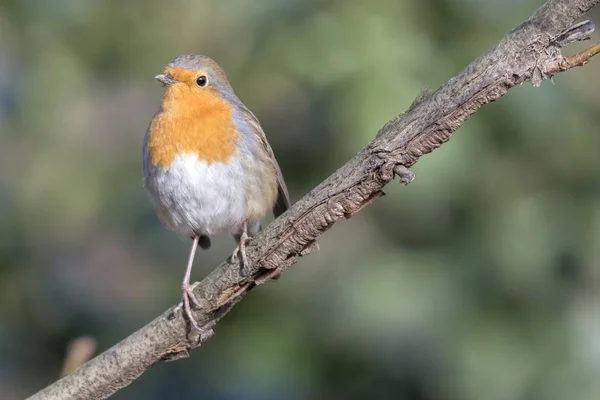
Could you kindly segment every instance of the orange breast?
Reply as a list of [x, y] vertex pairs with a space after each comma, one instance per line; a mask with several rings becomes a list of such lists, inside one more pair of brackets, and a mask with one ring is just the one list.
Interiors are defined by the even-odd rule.
[[196, 88], [183, 84], [177, 84], [166, 87], [160, 111], [154, 116], [149, 128], [147, 149], [151, 163], [155, 166], [167, 167], [171, 164], [178, 153], [196, 153], [200, 159], [209, 163], [227, 161], [234, 153], [238, 138], [238, 134], [233, 123], [231, 115], [232, 107], [215, 91], [209, 88]]

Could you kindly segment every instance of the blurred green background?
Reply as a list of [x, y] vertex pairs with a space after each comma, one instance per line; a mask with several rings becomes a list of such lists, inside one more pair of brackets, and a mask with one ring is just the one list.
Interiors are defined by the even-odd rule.
[[[185, 1], [1, 0], [0, 5], [0, 397], [5, 400], [24, 398], [54, 381], [61, 371], [67, 343], [82, 335], [93, 335], [99, 353], [134, 331], [180, 299], [180, 284], [190, 243], [161, 228], [142, 187], [141, 150], [144, 131], [159, 102], [162, 88], [153, 78], [176, 55], [193, 51], [210, 55], [224, 67], [239, 96], [260, 119], [279, 160], [295, 201], [366, 145], [387, 120], [406, 109], [422, 87], [438, 88], [532, 13], [542, 0], [353, 0]], [[185, 360], [155, 366], [114, 399], [418, 399], [427, 400], [478, 399], [600, 399], [600, 107], [600, 59], [585, 66], [560, 75], [536, 90], [527, 83], [476, 113], [442, 148], [422, 159], [413, 169], [418, 179], [407, 188], [391, 183], [385, 196], [349, 221], [342, 221], [320, 238], [321, 251], [252, 293], [217, 326], [215, 337]], [[233, 251], [233, 238], [221, 237], [196, 257], [193, 278], [198, 281]], [[586, 17], [600, 23], [599, 9]], [[570, 54], [585, 44], [568, 47]]]

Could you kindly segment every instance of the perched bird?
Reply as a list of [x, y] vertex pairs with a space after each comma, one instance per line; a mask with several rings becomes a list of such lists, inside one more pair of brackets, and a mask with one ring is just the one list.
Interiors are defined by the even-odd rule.
[[197, 305], [190, 284], [190, 276], [197, 247], [207, 249], [211, 246], [210, 236], [218, 234], [232, 234], [237, 242], [233, 257], [240, 257], [243, 265], [247, 265], [245, 248], [248, 238], [260, 232], [260, 222], [271, 209], [276, 218], [290, 207], [290, 199], [280, 168], [258, 120], [239, 99], [228, 81], [225, 73], [215, 61], [204, 55], [186, 54], [174, 58], [156, 78], [164, 87], [161, 105], [151, 121], [145, 135], [143, 150], [144, 183], [160, 221], [168, 229], [193, 240], [182, 284], [182, 307], [191, 324], [198, 329], [190, 308]]

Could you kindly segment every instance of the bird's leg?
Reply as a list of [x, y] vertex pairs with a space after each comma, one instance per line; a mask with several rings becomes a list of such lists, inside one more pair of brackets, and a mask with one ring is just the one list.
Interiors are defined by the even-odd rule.
[[248, 266], [248, 262], [245, 248], [249, 238], [247, 230], [247, 221], [242, 222], [242, 232], [238, 235], [236, 235], [236, 239], [238, 240], [238, 244], [234, 251], [232, 255], [233, 258], [237, 258], [238, 252], [241, 257], [242, 268]]
[[195, 236], [193, 242], [182, 284], [182, 300], [174, 311], [176, 311], [183, 306], [183, 311], [192, 326], [198, 330], [201, 330], [194, 318], [191, 309], [192, 306], [196, 308], [198, 307], [198, 303], [193, 294], [194, 285], [189, 284], [193, 262], [198, 245], [199, 240], [199, 236]]

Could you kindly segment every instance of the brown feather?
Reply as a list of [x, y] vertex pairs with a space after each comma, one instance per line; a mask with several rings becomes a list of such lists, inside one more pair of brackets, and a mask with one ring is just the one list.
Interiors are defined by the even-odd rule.
[[258, 120], [252, 112], [246, 107], [242, 105], [242, 109], [246, 122], [250, 124], [253, 128], [251, 130], [262, 145], [274, 167], [276, 173], [277, 189], [277, 197], [272, 210], [275, 217], [276, 218], [285, 212], [291, 206], [291, 202], [286, 184], [282, 172], [271, 147], [268, 142], [265, 134]]

